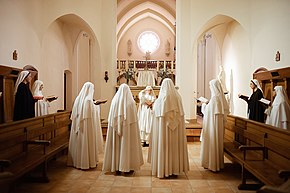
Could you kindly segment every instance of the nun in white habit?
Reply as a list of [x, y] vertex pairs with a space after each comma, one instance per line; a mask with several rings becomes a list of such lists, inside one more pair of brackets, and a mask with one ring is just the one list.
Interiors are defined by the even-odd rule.
[[152, 107], [156, 98], [156, 97], [153, 90], [151, 86], [147, 86], [146, 88], [139, 93], [139, 97], [140, 101], [138, 111], [138, 116], [140, 132], [141, 140], [144, 146], [145, 146], [150, 142], [148, 142], [150, 131], [151, 133], [152, 123], [153, 111]]
[[209, 83], [211, 94], [211, 98], [208, 104], [202, 103], [202, 113], [204, 114], [203, 121], [203, 127], [201, 137], [201, 163], [202, 167], [206, 168], [212, 171], [220, 171], [224, 166], [224, 154], [223, 149], [224, 129], [224, 125], [226, 117], [229, 112], [228, 104], [226, 100], [219, 80], [213, 78]]
[[188, 156], [187, 143], [185, 131], [185, 123], [184, 114], [181, 97], [178, 92], [177, 92], [171, 79], [165, 78], [161, 85], [159, 96], [156, 100], [153, 106], [154, 115], [153, 120], [153, 125], [151, 133], [151, 139], [149, 149], [149, 154], [148, 161], [151, 162], [152, 175], [156, 176], [160, 178], [168, 177], [172, 175], [178, 175], [189, 171], [189, 163]]
[[103, 152], [103, 140], [101, 128], [100, 117], [100, 110], [99, 106], [95, 105], [93, 101], [94, 89], [94, 85], [90, 82], [86, 82], [83, 86], [79, 94], [75, 100], [73, 108], [71, 117], [72, 123], [69, 143], [68, 158], [68, 165], [73, 166], [80, 169], [84, 169], [95, 168], [98, 163], [98, 154]]
[[266, 124], [268, 124], [272, 125], [276, 127], [290, 130], [290, 107], [288, 97], [285, 91], [282, 86], [275, 86], [274, 89], [276, 95], [272, 105], [270, 108], [270, 113], [267, 117]]
[[32, 90], [33, 97], [36, 101], [35, 106], [35, 116], [40, 116], [49, 114], [48, 113], [48, 109], [49, 105], [48, 101], [45, 100], [42, 92], [43, 86], [43, 82], [39, 80], [36, 80], [33, 85]]
[[125, 84], [121, 84], [119, 88], [112, 100], [108, 120], [108, 127], [106, 140], [103, 166], [102, 170], [105, 172], [127, 172], [139, 170], [141, 165], [143, 165], [143, 157], [138, 124], [137, 113], [136, 105], [131, 92], [129, 86]]

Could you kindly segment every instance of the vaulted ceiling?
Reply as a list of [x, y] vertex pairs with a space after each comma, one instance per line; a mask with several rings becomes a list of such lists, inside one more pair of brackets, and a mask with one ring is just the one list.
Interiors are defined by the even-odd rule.
[[121, 39], [123, 35], [131, 26], [145, 18], [150, 17], [160, 22], [166, 26], [174, 35], [175, 33], [176, 9], [176, 0], [132, 0], [134, 1], [128, 0], [117, 0], [117, 42]]

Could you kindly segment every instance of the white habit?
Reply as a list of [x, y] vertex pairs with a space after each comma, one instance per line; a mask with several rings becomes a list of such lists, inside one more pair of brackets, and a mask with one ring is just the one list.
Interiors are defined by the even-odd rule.
[[154, 115], [153, 120], [153, 125], [151, 133], [151, 139], [149, 149], [148, 161], [151, 162], [152, 175], [162, 178], [167, 177], [171, 175], [178, 175], [182, 173], [189, 171], [189, 163], [188, 156], [187, 143], [185, 129], [185, 123], [184, 114], [181, 97], [178, 92], [177, 92], [171, 79], [165, 78], [162, 83], [160, 90], [159, 96], [156, 100], [153, 106]]
[[272, 125], [276, 127], [290, 130], [290, 107], [288, 97], [285, 91], [282, 86], [275, 86], [274, 91], [275, 89], [276, 95], [272, 105], [269, 116], [267, 116], [266, 124], [268, 124]]
[[48, 109], [49, 105], [48, 101], [44, 100], [44, 97], [42, 92], [43, 86], [43, 82], [39, 80], [36, 80], [33, 85], [32, 90], [33, 98], [38, 101], [36, 102], [35, 103], [35, 116], [40, 116], [49, 114]]
[[94, 86], [91, 82], [86, 82], [83, 86], [81, 90], [74, 103], [71, 117], [72, 123], [69, 143], [68, 158], [68, 165], [73, 166], [77, 168], [83, 169], [96, 168], [98, 161], [98, 154], [103, 152], [103, 140], [101, 128], [100, 117], [100, 110], [99, 106], [95, 105], [93, 101], [94, 90]]
[[125, 84], [122, 84], [113, 98], [111, 104], [108, 120], [108, 126], [105, 149], [104, 159], [102, 171], [107, 172], [113, 172], [117, 171], [128, 172], [131, 170], [139, 170], [141, 165], [143, 164], [143, 158], [140, 137], [137, 116], [137, 112], [136, 105], [131, 92], [129, 86]]
[[141, 141], [144, 142], [148, 143], [149, 134], [150, 134], [152, 126], [152, 120], [153, 114], [152, 105], [151, 107], [147, 104], [153, 104], [156, 98], [156, 97], [153, 90], [151, 86], [147, 86], [144, 90], [140, 91], [139, 96], [140, 101], [138, 111], [139, 127], [140, 131]]
[[202, 167], [206, 168], [213, 171], [218, 171], [224, 167], [224, 155], [223, 151], [224, 131], [224, 124], [227, 115], [229, 111], [228, 105], [224, 95], [223, 90], [220, 83], [218, 79], [214, 79], [209, 82], [211, 94], [211, 98], [208, 104], [203, 103], [202, 108], [202, 113], [204, 114], [203, 121], [203, 125], [201, 137], [201, 161]]

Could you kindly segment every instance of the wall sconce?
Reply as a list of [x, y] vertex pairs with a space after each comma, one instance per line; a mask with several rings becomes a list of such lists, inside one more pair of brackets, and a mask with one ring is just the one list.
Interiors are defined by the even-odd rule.
[[277, 51], [275, 59], [277, 62], [280, 61], [280, 53], [281, 52]]
[[109, 80], [108, 73], [108, 71], [105, 71], [105, 77], [104, 78], [106, 82]]

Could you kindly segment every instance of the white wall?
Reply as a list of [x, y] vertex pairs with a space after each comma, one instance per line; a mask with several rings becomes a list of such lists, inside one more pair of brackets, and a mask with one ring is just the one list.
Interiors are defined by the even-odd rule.
[[[71, 68], [72, 48], [75, 42], [72, 36], [70, 42], [66, 35], [68, 33], [62, 25], [50, 26], [58, 18], [67, 14], [74, 14], [80, 17], [89, 28], [95, 41], [92, 71], [92, 80], [96, 85], [96, 94], [102, 98], [107, 98], [109, 102], [114, 95], [116, 80], [116, 12], [117, 0], [88, 0], [84, 1], [58, 0], [0, 0], [0, 52], [1, 64], [21, 68], [28, 64], [32, 65], [41, 70], [39, 78], [43, 78], [46, 85], [45, 92], [62, 96], [62, 88], [58, 86], [63, 80], [61, 75], [66, 68]], [[186, 118], [195, 118], [195, 107], [193, 100], [196, 89], [197, 42], [205, 24], [212, 18], [220, 14], [228, 16], [237, 22], [232, 24], [226, 32], [225, 39], [221, 44], [224, 64], [228, 66], [226, 72], [233, 66], [234, 83], [233, 88], [240, 88], [234, 91], [235, 96], [239, 90], [243, 93], [250, 93], [249, 86], [249, 81], [254, 70], [262, 66], [271, 69], [289, 66], [290, 58], [290, 20], [290, 0], [245, 0], [241, 1], [223, 0], [216, 1], [208, 0], [176, 0], [176, 6], [177, 16], [176, 21], [177, 29], [177, 57], [176, 82], [183, 99]], [[236, 101], [234, 113], [245, 117], [246, 104]], [[102, 117], [106, 119], [110, 104], [102, 105]], [[275, 54], [278, 49], [281, 54], [281, 62], [274, 62]], [[14, 61], [11, 56], [14, 50], [18, 51], [18, 60]], [[42, 74], [43, 69], [49, 70], [53, 74], [57, 75], [52, 79], [48, 73]], [[107, 84], [103, 78], [106, 69], [109, 73], [109, 80]], [[56, 101], [54, 109], [63, 108], [61, 101]], [[48, 68], [47, 64], [58, 66], [55, 70]], [[229, 58], [234, 58], [236, 62], [231, 63]], [[54, 57], [47, 55], [51, 51]], [[58, 61], [61, 57], [65, 61]], [[54, 41], [48, 42], [51, 38]], [[60, 39], [63, 35], [64, 40]]]
[[[77, 22], [71, 21], [71, 25], [75, 25], [73, 29], [79, 28], [79, 30], [85, 27], [89, 29], [94, 39], [93, 56], [91, 56], [93, 67], [92, 65], [91, 80], [95, 85], [95, 95], [99, 98], [106, 98], [110, 101], [114, 94], [116, 78], [115, 70], [116, 58], [116, 34], [115, 30], [116, 26], [116, 7], [117, 1], [113, 0], [89, 0], [85, 1], [57, 0], [0, 0], [0, 21], [1, 25], [0, 36], [0, 52], [1, 64], [21, 68], [28, 64], [35, 66], [39, 71], [39, 78], [45, 82], [45, 94], [54, 94], [59, 96], [60, 98], [52, 104], [51, 110], [63, 109], [63, 103], [61, 97], [63, 97], [63, 76], [64, 70], [71, 70], [73, 63], [73, 59], [72, 54], [76, 39], [74, 31], [69, 31], [67, 26], [63, 26], [62, 24], [55, 21], [62, 16], [69, 14], [73, 14], [78, 16], [85, 22], [80, 25]], [[109, 103], [102, 106], [102, 117], [106, 119], [110, 105]], [[105, 70], [109, 71], [110, 80], [106, 84], [103, 75]], [[12, 61], [12, 51], [17, 50], [19, 59], [16, 61]]]
[[235, 22], [231, 22], [228, 27], [225, 38], [224, 39], [222, 56], [223, 54], [223, 63], [225, 71], [226, 77], [226, 85], [230, 92], [231, 96], [231, 106], [230, 104], [231, 113], [245, 117], [247, 116], [247, 105], [245, 101], [238, 98], [238, 93], [250, 96], [251, 90], [249, 86], [253, 71], [251, 71], [250, 52], [250, 45], [249, 38], [245, 31], [239, 23]]
[[[218, 15], [224, 15], [233, 18], [236, 22], [229, 25], [225, 33], [224, 41], [220, 42], [222, 49], [222, 59], [225, 66], [226, 78], [230, 79], [231, 71], [232, 71], [233, 82], [234, 114], [242, 116], [246, 116], [247, 105], [236, 97], [238, 92], [250, 94], [249, 82], [252, 77], [253, 72], [258, 68], [263, 66], [269, 69], [279, 68], [289, 66], [290, 48], [289, 40], [290, 24], [289, 20], [290, 18], [290, 1], [286, 0], [277, 1], [273, 0], [268, 0], [264, 1], [258, 0], [246, 0], [242, 1], [222, 0], [218, 1], [204, 0], [177, 0], [177, 68], [181, 73], [178, 74], [177, 81], [181, 87], [180, 91], [183, 98], [187, 118], [188, 117], [195, 117], [192, 113], [193, 96], [192, 91], [196, 89], [196, 79], [192, 80], [189, 76], [196, 76], [196, 65], [197, 41], [200, 34], [204, 33], [204, 27], [210, 19]], [[277, 49], [281, 54], [281, 61], [277, 63], [274, 60]], [[184, 85], [190, 88], [183, 88]], [[217, 24], [213, 22], [212, 26]], [[192, 81], [191, 85], [187, 84]]]
[[69, 50], [65, 42], [66, 39], [63, 33], [62, 27], [63, 27], [62, 23], [58, 22], [54, 22], [49, 28], [43, 36], [41, 52], [41, 61], [37, 68], [38, 70], [38, 79], [44, 81], [44, 87], [43, 92], [44, 96], [54, 95], [58, 96], [58, 100], [54, 101], [50, 104], [49, 112], [52, 113], [56, 112], [59, 109], [64, 109], [64, 91], [63, 93], [64, 87], [64, 70], [69, 68]]
[[183, 101], [183, 105], [185, 113], [185, 119], [196, 119], [196, 108], [194, 102], [194, 97], [196, 97], [197, 87], [197, 73], [196, 75], [197, 69], [197, 60], [196, 55], [193, 54], [192, 44], [194, 37], [192, 31], [192, 24], [194, 20], [192, 18], [191, 2], [187, 0], [176, 0], [176, 13], [177, 11], [176, 20], [176, 78], [176, 84], [179, 88], [179, 92], [181, 95]]
[[[95, 85], [95, 97], [100, 98], [106, 98], [109, 102], [101, 106], [101, 118], [107, 118], [111, 99], [113, 96], [115, 91], [116, 73], [115, 75], [116, 59], [116, 9], [117, 1], [113, 0], [93, 0], [81, 1], [59, 0], [52, 0], [48, 1], [43, 1], [44, 12], [43, 23], [44, 28], [50, 24], [51, 22], [60, 17], [67, 14], [74, 14], [80, 17], [85, 22], [79, 26], [82, 30], [85, 26], [86, 30], [91, 30], [90, 33], [94, 41], [92, 43], [92, 50], [94, 54], [90, 56], [92, 61], [91, 72], [91, 80]], [[103, 78], [105, 70], [109, 72], [109, 80], [107, 84]], [[73, 20], [71, 24], [74, 24]]]
[[[110, 107], [110, 103], [115, 93], [115, 88], [117, 79], [116, 64], [116, 31], [117, 19], [116, 17], [117, 1], [113, 0], [102, 0], [102, 10], [101, 15], [102, 19], [100, 25], [102, 30], [100, 38], [101, 68], [101, 74], [100, 78], [101, 86], [101, 90], [100, 90], [102, 98], [108, 99], [107, 103], [101, 106], [102, 110], [101, 117], [107, 119]], [[104, 79], [104, 75], [105, 71], [108, 71], [109, 79], [107, 84]]]
[[[290, 66], [290, 25], [290, 0], [281, 0], [277, 1], [273, 0], [266, 0], [262, 1], [256, 0], [251, 3], [251, 22], [250, 39], [252, 50], [252, 56], [251, 63], [254, 67], [251, 69], [256, 69], [261, 66], [265, 67], [268, 69], [273, 69]], [[275, 55], [278, 50], [281, 54], [281, 61], [276, 63], [275, 59]]]
[[[21, 68], [28, 64], [38, 67], [40, 64], [40, 58], [41, 40], [38, 35], [37, 31], [34, 27], [38, 25], [40, 18], [38, 14], [38, 10], [41, 9], [41, 4], [34, 0], [27, 1], [23, 0], [0, 0], [0, 52], [1, 64], [14, 67]], [[14, 50], [17, 50], [18, 56], [18, 60], [16, 61], [12, 59], [12, 54]]]

